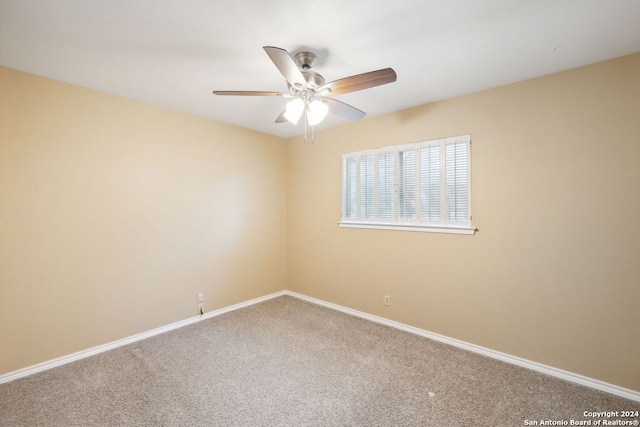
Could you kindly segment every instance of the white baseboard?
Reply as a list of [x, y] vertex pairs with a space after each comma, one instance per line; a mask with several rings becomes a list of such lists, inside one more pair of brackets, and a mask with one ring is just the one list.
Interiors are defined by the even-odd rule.
[[640, 402], [640, 392], [618, 386], [570, 372], [504, 353], [431, 332], [377, 316], [338, 305], [287, 290], [286, 295], [329, 308], [358, 317], [395, 328], [431, 339], [505, 362], [585, 386], [635, 401]]
[[274, 298], [281, 296], [286, 295], [286, 291], [280, 291], [275, 293], [212, 311], [200, 316], [196, 316], [139, 334], [71, 354], [4, 374], [0, 376], [0, 384], [6, 383], [21, 378], [43, 371], [66, 364], [129, 344], [173, 330], [207, 319], [232, 311], [246, 307]]
[[640, 392], [625, 388], [556, 368], [462, 341], [384, 318], [324, 301], [291, 291], [284, 290], [206, 313], [201, 316], [193, 317], [142, 333], [65, 356], [0, 375], [0, 384], [5, 383], [107, 351], [204, 320], [229, 312], [250, 306], [267, 300], [286, 295], [371, 321], [418, 335], [515, 365], [529, 369], [635, 401], [640, 402]]

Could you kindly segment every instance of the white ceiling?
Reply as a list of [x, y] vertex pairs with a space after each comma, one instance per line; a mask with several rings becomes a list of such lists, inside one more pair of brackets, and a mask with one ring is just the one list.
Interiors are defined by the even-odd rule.
[[[245, 90], [286, 91], [286, 83], [261, 46], [278, 46], [294, 53], [304, 49], [319, 55], [315, 69], [329, 81], [391, 66], [398, 74], [398, 82], [336, 97], [368, 113], [370, 117], [564, 70], [640, 51], [640, 0], [195, 0], [0, 0], [0, 65], [283, 137], [302, 134], [304, 125], [274, 124], [287, 100], [273, 97], [223, 97], [212, 95], [211, 90]], [[348, 121], [331, 115], [318, 129], [342, 125]]]

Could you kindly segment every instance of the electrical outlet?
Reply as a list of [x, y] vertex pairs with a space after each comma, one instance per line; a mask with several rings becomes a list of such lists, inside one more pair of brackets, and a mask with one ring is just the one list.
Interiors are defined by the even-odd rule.
[[204, 302], [203, 301], [203, 292], [198, 292], [197, 295], [197, 301], [200, 303]]
[[388, 295], [384, 295], [384, 297], [383, 302], [385, 306], [389, 306], [391, 305], [390, 300], [390, 296]]

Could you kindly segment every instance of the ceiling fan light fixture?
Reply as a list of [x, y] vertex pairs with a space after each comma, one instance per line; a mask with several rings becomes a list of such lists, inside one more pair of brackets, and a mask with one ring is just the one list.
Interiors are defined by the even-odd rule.
[[329, 110], [329, 108], [326, 103], [316, 99], [310, 102], [307, 108], [307, 118], [309, 126], [314, 126], [320, 123], [326, 116]]
[[303, 100], [299, 98], [296, 98], [287, 103], [286, 108], [286, 112], [285, 110], [284, 116], [289, 122], [293, 124], [297, 124], [305, 108], [305, 104]]
[[325, 79], [318, 73], [310, 69], [315, 65], [317, 58], [315, 54], [308, 52], [300, 52], [293, 57], [287, 50], [272, 46], [263, 46], [264, 50], [285, 80], [288, 88], [288, 93], [265, 91], [212, 91], [217, 95], [264, 96], [274, 96], [291, 99], [287, 104], [284, 111], [276, 118], [275, 123], [289, 122], [296, 125], [304, 113], [305, 141], [306, 137], [307, 126], [311, 126], [312, 140], [314, 126], [322, 122], [329, 111], [349, 120], [360, 120], [367, 114], [354, 107], [328, 96], [333, 95], [340, 95], [391, 83], [396, 81], [397, 75], [393, 69], [387, 68], [351, 76], [325, 83]]

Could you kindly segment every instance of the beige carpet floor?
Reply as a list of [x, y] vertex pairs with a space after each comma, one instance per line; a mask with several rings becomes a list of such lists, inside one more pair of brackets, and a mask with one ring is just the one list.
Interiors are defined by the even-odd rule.
[[526, 422], [588, 420], [583, 412], [640, 410], [640, 403], [624, 399], [501, 362], [411, 334], [285, 296], [229, 313], [41, 373], [0, 385], [0, 426], [524, 426]]

